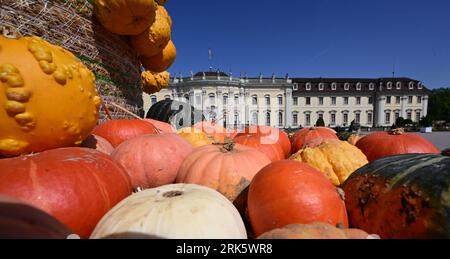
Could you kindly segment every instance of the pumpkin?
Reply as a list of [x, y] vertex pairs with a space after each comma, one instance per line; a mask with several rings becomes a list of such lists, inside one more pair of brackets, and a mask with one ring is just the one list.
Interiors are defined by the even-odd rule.
[[349, 137], [347, 141], [348, 142], [352, 145], [356, 146], [356, 145], [358, 142], [362, 137], [357, 135], [353, 135]]
[[225, 140], [231, 136], [231, 132], [227, 129], [213, 122], [207, 121], [203, 121], [193, 125], [194, 128], [199, 130], [203, 132], [207, 135], [212, 137], [219, 142], [225, 142]]
[[280, 145], [282, 149], [284, 154], [284, 158], [288, 158], [291, 153], [291, 143], [287, 134], [283, 131], [273, 127], [267, 126], [250, 126], [252, 127], [244, 128], [243, 132], [239, 133], [234, 137], [237, 137], [242, 135], [246, 135], [250, 134], [262, 137], [263, 143], [268, 144], [276, 144]]
[[306, 148], [301, 150], [292, 156], [291, 159], [306, 163], [323, 173], [334, 185], [339, 186], [355, 171], [369, 162], [366, 157], [359, 149], [347, 142], [337, 140], [339, 141], [327, 141], [314, 148]]
[[130, 195], [132, 190], [130, 180], [124, 169], [107, 155], [95, 150], [83, 148], [63, 148], [43, 152], [38, 154], [21, 157], [0, 160], [0, 166], [2, 170], [0, 174], [0, 194], [14, 197], [45, 211], [63, 223], [83, 238], [88, 237], [100, 219], [113, 207], [124, 198]]
[[162, 6], [158, 6], [156, 13], [156, 18], [154, 23], [150, 26], [146, 28], [143, 32], [138, 35], [131, 37], [131, 42], [135, 50], [142, 56], [151, 57], [161, 53], [168, 44], [171, 39], [172, 27], [172, 22], [171, 18], [166, 9]]
[[377, 233], [383, 238], [417, 239], [430, 238], [450, 238], [450, 204], [449, 200], [450, 194], [450, 157], [430, 154], [407, 154], [387, 157], [377, 160], [358, 170], [344, 183], [343, 188], [346, 194], [346, 202], [351, 226], [359, 228], [372, 233]]
[[292, 137], [292, 152], [295, 153], [302, 149], [306, 147], [315, 147], [319, 145], [325, 141], [332, 140], [338, 140], [338, 138], [335, 131], [331, 129], [323, 127], [314, 127], [312, 128], [305, 128], [295, 133]]
[[438, 154], [441, 152], [431, 142], [416, 134], [410, 134], [406, 133], [401, 129], [397, 129], [392, 131], [375, 133], [369, 135], [359, 140], [356, 146], [365, 153], [368, 159], [371, 162], [384, 157], [394, 155], [428, 153]]
[[185, 128], [180, 130], [179, 130], [177, 134], [191, 144], [193, 148], [196, 148], [208, 145], [210, 145], [216, 142], [214, 138], [215, 137], [209, 136], [205, 133], [195, 128]]
[[111, 154], [112, 158], [124, 167], [129, 175], [134, 188], [152, 188], [173, 183], [175, 180], [180, 166], [183, 161], [192, 151], [191, 145], [185, 140], [175, 134], [161, 134], [159, 135], [143, 135], [123, 143]]
[[111, 120], [97, 126], [93, 131], [93, 134], [103, 137], [107, 140], [112, 144], [114, 148], [118, 147], [121, 143], [134, 138], [141, 135], [150, 134], [159, 134], [158, 129], [150, 123], [146, 122], [142, 120]]
[[161, 73], [156, 73], [149, 71], [145, 71], [141, 73], [142, 87], [143, 92], [144, 92], [151, 95], [152, 94], [160, 91], [164, 88], [167, 88], [169, 85], [170, 77], [170, 73], [166, 71]]
[[145, 119], [144, 121], [151, 123], [154, 126], [158, 129], [160, 133], [176, 133], [176, 130], [169, 124], [164, 122], [151, 119]]
[[246, 146], [255, 148], [264, 153], [270, 160], [274, 162], [276, 161], [283, 160], [284, 158], [284, 152], [281, 147], [281, 146], [275, 143], [276, 144], [265, 144], [264, 141], [264, 137], [249, 134], [247, 135], [240, 135], [234, 138], [234, 142], [238, 144], [241, 144]]
[[0, 154], [7, 156], [12, 156], [58, 148], [79, 145], [90, 133], [97, 123], [101, 101], [96, 89], [94, 75], [70, 52], [36, 37], [25, 37], [18, 40], [5, 38], [0, 36], [0, 87], [3, 91], [0, 95], [0, 124], [2, 128], [0, 132]]
[[114, 147], [105, 139], [102, 137], [95, 135], [90, 135], [80, 146], [80, 147], [91, 148], [106, 154], [109, 155], [114, 151]]
[[202, 112], [196, 109], [192, 106], [186, 103], [170, 100], [163, 100], [151, 106], [151, 107], [146, 115], [147, 119], [152, 119], [168, 123], [172, 125], [177, 129], [183, 129], [181, 128], [191, 127], [195, 124], [204, 120], [205, 118]]
[[73, 233], [66, 226], [45, 212], [31, 206], [11, 197], [4, 196], [0, 196], [0, 239], [66, 239]]
[[298, 224], [294, 224], [272, 230], [258, 237], [258, 239], [323, 239], [374, 239], [375, 237], [361, 230], [357, 229], [342, 229], [331, 225], [318, 222], [306, 225]]
[[238, 196], [250, 183], [256, 173], [271, 162], [269, 158], [263, 153], [255, 149], [241, 145], [232, 143], [222, 144], [204, 146], [196, 149], [184, 160], [179, 170], [176, 183], [184, 183], [197, 184], [209, 187], [218, 191], [227, 197], [230, 201], [234, 201]]
[[103, 0], [94, 0], [93, 2], [95, 15], [102, 25], [108, 30], [113, 33], [121, 35], [137, 35], [143, 32], [155, 22], [156, 12], [158, 6], [154, 0], [117, 0], [113, 1]]
[[244, 225], [235, 207], [221, 194], [211, 189], [196, 185], [175, 184], [177, 185], [168, 185], [158, 188], [142, 191], [124, 200], [114, 208], [100, 221], [92, 235], [93, 239], [111, 236], [117, 237], [141, 234], [158, 238], [179, 239], [247, 239]]
[[343, 198], [339, 190], [328, 181], [320, 172], [306, 164], [297, 161], [283, 160], [271, 164], [262, 169], [254, 178], [250, 185], [248, 196], [248, 213], [252, 227], [256, 236], [259, 236], [266, 232], [292, 224], [309, 224], [315, 222], [321, 222], [333, 225], [335, 226], [339, 224], [348, 227], [348, 222], [345, 205]]
[[174, 62], [176, 58], [176, 48], [173, 42], [169, 41], [170, 42], [166, 45], [162, 51], [153, 56], [141, 56], [140, 59], [144, 68], [147, 70], [154, 72], [163, 72], [169, 69]]

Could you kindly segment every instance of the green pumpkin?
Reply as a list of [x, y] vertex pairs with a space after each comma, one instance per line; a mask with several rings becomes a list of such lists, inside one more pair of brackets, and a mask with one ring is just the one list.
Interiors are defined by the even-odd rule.
[[188, 128], [197, 123], [206, 120], [202, 112], [194, 109], [195, 108], [186, 103], [170, 100], [163, 100], [153, 105], [148, 112], [146, 118], [148, 119], [152, 119], [172, 124], [176, 129]]
[[450, 157], [430, 154], [408, 154], [388, 157], [375, 161], [357, 170], [343, 185], [346, 196], [346, 205], [351, 227], [363, 229], [364, 231], [377, 234], [384, 238], [450, 238]]

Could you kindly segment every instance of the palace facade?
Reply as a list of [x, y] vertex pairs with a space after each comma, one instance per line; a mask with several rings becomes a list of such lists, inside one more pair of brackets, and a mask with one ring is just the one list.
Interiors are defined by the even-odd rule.
[[288, 76], [281, 78], [273, 76], [269, 78], [261, 76], [256, 78], [241, 77], [237, 78], [222, 72], [201, 72], [189, 77], [173, 77], [169, 87], [156, 94], [143, 96], [146, 112], [152, 104], [165, 99], [171, 99], [189, 103], [197, 109], [203, 111], [207, 119], [228, 127], [247, 125], [268, 125], [283, 128], [296, 128], [313, 126], [319, 118], [323, 118], [328, 127], [347, 127], [353, 120], [366, 128], [391, 126], [399, 116], [417, 122], [423, 117], [427, 115], [429, 91], [420, 81], [408, 78], [378, 78], [374, 79], [362, 78], [292, 78]]

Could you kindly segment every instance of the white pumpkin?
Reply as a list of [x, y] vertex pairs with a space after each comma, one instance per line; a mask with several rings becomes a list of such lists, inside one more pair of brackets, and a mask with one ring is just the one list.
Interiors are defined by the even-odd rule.
[[221, 194], [212, 189], [198, 185], [186, 184], [175, 184], [147, 190], [134, 194], [121, 202], [103, 217], [90, 237], [94, 239], [103, 238], [151, 238], [174, 239], [247, 239], [246, 230], [240, 214], [230, 201]]

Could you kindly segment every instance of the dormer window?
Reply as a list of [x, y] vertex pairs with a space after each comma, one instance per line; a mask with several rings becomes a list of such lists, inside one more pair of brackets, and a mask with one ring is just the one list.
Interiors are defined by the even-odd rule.
[[333, 91], [336, 91], [337, 89], [337, 84], [336, 83], [332, 83], [331, 87]]
[[345, 83], [344, 88], [345, 91], [349, 91], [350, 88], [350, 84], [349, 83]]
[[397, 90], [401, 90], [402, 86], [402, 83], [401, 82], [397, 82], [396, 84], [396, 88]]
[[293, 86], [293, 90], [296, 91], [298, 91], [298, 85], [296, 82]]
[[420, 88], [420, 90], [423, 89], [423, 86], [421, 82], [419, 82], [417, 86], [419, 90]]
[[311, 87], [311, 83], [307, 83], [306, 85], [306, 89], [307, 91], [311, 91], [312, 85]]
[[370, 83], [369, 86], [369, 90], [372, 91], [375, 89], [375, 84], [374, 83]]
[[319, 86], [319, 91], [323, 91], [325, 86], [324, 87], [324, 83], [320, 83]]
[[393, 83], [392, 82], [388, 82], [387, 85], [387, 89], [390, 90], [392, 89]]
[[362, 84], [361, 83], [357, 83], [356, 88], [357, 91], [361, 91], [362, 89]]
[[409, 85], [409, 89], [412, 90], [414, 89], [414, 82], [410, 82]]

